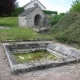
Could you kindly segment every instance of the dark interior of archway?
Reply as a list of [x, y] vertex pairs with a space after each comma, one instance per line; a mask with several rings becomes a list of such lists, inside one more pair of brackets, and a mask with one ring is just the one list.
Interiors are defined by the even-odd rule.
[[41, 23], [41, 17], [38, 13], [35, 17], [34, 21], [35, 25], [35, 26], [39, 26]]

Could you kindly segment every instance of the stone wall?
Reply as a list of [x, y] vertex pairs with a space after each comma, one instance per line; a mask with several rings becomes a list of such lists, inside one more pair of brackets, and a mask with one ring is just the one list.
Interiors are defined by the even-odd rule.
[[24, 16], [20, 17], [18, 17], [18, 23], [19, 21], [18, 25], [19, 23], [19, 27], [26, 27], [26, 20]]

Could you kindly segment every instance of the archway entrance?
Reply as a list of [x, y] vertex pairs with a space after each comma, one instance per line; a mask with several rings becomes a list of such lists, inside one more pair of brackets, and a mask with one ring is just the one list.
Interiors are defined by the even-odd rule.
[[34, 22], [35, 26], [39, 26], [41, 23], [41, 16], [38, 14], [37, 14], [34, 19]]

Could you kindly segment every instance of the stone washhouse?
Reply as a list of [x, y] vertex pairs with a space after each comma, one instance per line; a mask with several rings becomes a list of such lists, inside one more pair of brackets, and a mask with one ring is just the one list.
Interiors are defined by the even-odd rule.
[[26, 27], [24, 28], [29, 27], [29, 28], [36, 27], [40, 27], [45, 26], [45, 21], [46, 17], [42, 10], [39, 6], [37, 6], [35, 7], [29, 8], [22, 12], [18, 17], [19, 23], [19, 27]]

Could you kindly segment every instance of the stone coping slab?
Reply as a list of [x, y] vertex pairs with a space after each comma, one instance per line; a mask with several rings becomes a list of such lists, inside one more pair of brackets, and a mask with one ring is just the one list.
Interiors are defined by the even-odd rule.
[[[11, 69], [11, 72], [15, 74], [18, 73], [25, 72], [29, 72], [30, 71], [43, 69], [53, 67], [59, 66], [69, 63], [75, 62], [79, 62], [80, 60], [80, 50], [78, 50], [74, 48], [63, 45], [57, 43], [53, 43], [49, 41], [39, 41], [35, 42], [18, 42], [14, 44], [8, 43], [3, 44], [3, 46], [5, 50]], [[35, 62], [32, 63], [18, 64], [16, 60], [13, 56], [14, 52], [16, 53], [16, 49], [21, 50], [19, 51], [24, 51], [26, 49], [34, 49], [32, 48], [39, 49], [45, 49], [51, 53], [52, 54], [56, 54], [54, 55], [60, 56], [55, 60], [48, 60], [40, 62], [36, 62], [34, 63]]]

